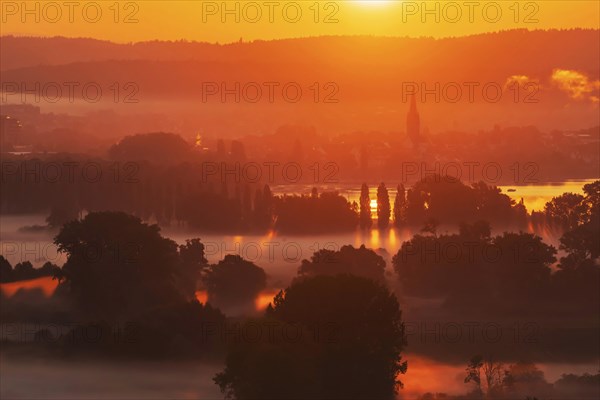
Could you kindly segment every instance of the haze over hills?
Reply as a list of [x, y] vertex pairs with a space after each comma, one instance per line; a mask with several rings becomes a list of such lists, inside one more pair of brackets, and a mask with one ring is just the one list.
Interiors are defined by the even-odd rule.
[[[504, 125], [534, 125], [544, 129], [582, 129], [598, 125], [600, 60], [587, 49], [600, 47], [599, 30], [540, 31], [517, 30], [448, 39], [373, 37], [321, 37], [219, 45], [195, 42], [146, 42], [125, 45], [91, 39], [1, 37], [3, 91], [11, 91], [15, 82], [31, 90], [37, 83], [94, 82], [108, 93], [111, 85], [135, 83], [135, 90], [127, 91], [138, 101], [125, 107], [112, 101], [75, 106], [67, 104], [69, 112], [83, 113], [103, 107], [117, 109], [121, 113], [165, 113], [180, 119], [183, 129], [192, 130], [199, 126], [219, 134], [271, 133], [282, 124], [296, 121], [311, 124], [322, 130], [342, 133], [357, 129], [394, 131], [403, 126], [410, 93], [416, 92], [424, 119], [423, 125], [432, 131], [455, 129], [486, 129], [497, 123]], [[41, 107], [51, 111], [60, 105], [42, 99]], [[9, 103], [22, 97], [16, 94], [3, 97]], [[74, 97], [81, 98], [81, 91], [75, 90]]]

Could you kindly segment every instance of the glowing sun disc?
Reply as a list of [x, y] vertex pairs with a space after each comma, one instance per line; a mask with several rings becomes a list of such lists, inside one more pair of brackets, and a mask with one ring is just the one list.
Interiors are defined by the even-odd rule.
[[398, 0], [355, 0], [356, 3], [360, 5], [367, 6], [381, 6], [390, 4]]

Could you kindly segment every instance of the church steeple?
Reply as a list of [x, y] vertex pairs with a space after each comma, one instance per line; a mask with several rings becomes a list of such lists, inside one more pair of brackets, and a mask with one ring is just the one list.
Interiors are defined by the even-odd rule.
[[415, 146], [421, 141], [420, 130], [420, 118], [419, 114], [417, 110], [416, 99], [414, 93], [411, 98], [410, 108], [407, 117], [406, 130], [408, 136]]
[[416, 113], [418, 114], [416, 103], [416, 98], [414, 94], [411, 97], [411, 101], [409, 113]]

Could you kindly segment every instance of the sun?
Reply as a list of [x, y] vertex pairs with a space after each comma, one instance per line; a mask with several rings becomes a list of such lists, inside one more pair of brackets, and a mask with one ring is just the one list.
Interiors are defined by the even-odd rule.
[[353, 0], [358, 4], [364, 6], [383, 6], [388, 5], [397, 1], [399, 0]]
[[378, 206], [378, 203], [376, 199], [371, 199], [370, 202], [370, 207], [372, 211], [375, 210], [377, 210]]

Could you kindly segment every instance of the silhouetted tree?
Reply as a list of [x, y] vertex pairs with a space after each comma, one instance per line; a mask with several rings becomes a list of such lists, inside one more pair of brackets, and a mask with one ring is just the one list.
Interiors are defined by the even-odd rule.
[[391, 215], [390, 202], [388, 191], [383, 182], [379, 186], [377, 192], [377, 208], [378, 228], [382, 229], [386, 229], [389, 225], [390, 215]]
[[65, 224], [54, 240], [59, 251], [67, 254], [67, 262], [63, 265], [64, 283], [66, 290], [75, 300], [75, 304], [92, 315], [109, 319], [133, 314], [162, 305], [183, 301], [193, 298], [194, 294], [177, 285], [179, 258], [176, 243], [161, 236], [159, 226], [143, 224], [137, 217], [118, 212], [89, 213], [84, 219]]
[[225, 345], [220, 334], [219, 329], [226, 326], [226, 319], [224, 313], [208, 304], [202, 304], [194, 299], [189, 302], [173, 304], [158, 308], [135, 318], [132, 324], [133, 331], [128, 341], [118, 349], [120, 354], [124, 353], [146, 357], [151, 356], [174, 358], [191, 358], [196, 359], [222, 353]]
[[223, 260], [207, 269], [202, 279], [207, 290], [209, 302], [219, 307], [253, 306], [255, 300], [258, 295], [266, 286], [266, 274], [263, 269], [237, 255], [226, 255]]
[[12, 277], [13, 272], [12, 267], [10, 263], [4, 256], [0, 255], [0, 283], [12, 282], [13, 275]]
[[260, 189], [256, 190], [254, 205], [255, 225], [258, 229], [263, 230], [267, 230], [271, 227], [273, 216], [273, 197], [269, 186], [265, 185], [262, 190]]
[[303, 260], [298, 270], [299, 277], [304, 278], [313, 277], [319, 275], [327, 275], [350, 274], [367, 278], [381, 283], [385, 282], [385, 277], [384, 273], [386, 264], [384, 259], [372, 250], [367, 248], [363, 245], [359, 248], [354, 248], [352, 245], [342, 246], [339, 251], [323, 249], [316, 252], [312, 255], [310, 260]]
[[481, 378], [481, 369], [483, 366], [483, 356], [477, 355], [471, 358], [466, 368], [467, 375], [464, 380], [465, 383], [473, 382], [476, 386], [476, 392], [482, 393]]
[[564, 374], [554, 383], [555, 395], [559, 398], [582, 398], [580, 399], [596, 398], [600, 397], [600, 373], [593, 375], [585, 373], [581, 375], [571, 374]]
[[361, 229], [367, 229], [372, 226], [371, 209], [368, 186], [364, 182], [361, 187], [360, 202], [360, 213], [359, 222]]
[[501, 390], [499, 390], [496, 397], [513, 398], [521, 398], [525, 395], [552, 396], [552, 385], [547, 382], [542, 371], [534, 364], [530, 362], [517, 362], [509, 366], [504, 372]]
[[252, 219], [253, 223], [257, 228], [261, 227], [264, 229], [261, 225], [262, 218], [264, 214], [264, 210], [265, 208], [262, 197], [263, 195], [261, 189], [256, 189], [253, 204], [253, 208]]
[[437, 229], [439, 225], [439, 221], [438, 221], [434, 218], [428, 218], [430, 219], [426, 220], [424, 225], [421, 229], [421, 232], [429, 234], [436, 236], [437, 234]]
[[309, 196], [285, 196], [274, 198], [275, 229], [279, 232], [288, 233], [326, 233], [355, 231], [357, 224], [357, 214], [353, 206], [342, 196], [335, 192], [326, 192], [319, 195], [314, 192]]
[[574, 230], [587, 212], [587, 208], [584, 202], [584, 196], [572, 193], [563, 193], [562, 195], [553, 198], [550, 202], [546, 203], [544, 210], [548, 221], [550, 221], [553, 226], [558, 228], [563, 231]]
[[459, 226], [459, 235], [466, 239], [483, 240], [487, 241], [491, 236], [491, 227], [488, 221], [477, 221], [471, 224], [465, 223], [461, 223]]
[[488, 397], [491, 397], [497, 393], [501, 394], [501, 388], [503, 376], [503, 363], [496, 361], [493, 357], [489, 356], [484, 359], [482, 368], [485, 378], [486, 386]]
[[178, 246], [179, 254], [181, 261], [181, 269], [182, 285], [188, 285], [188, 291], [196, 292], [196, 284], [200, 278], [202, 272], [208, 265], [208, 261], [205, 257], [205, 246], [198, 237], [193, 239], [186, 239], [185, 244]]
[[397, 191], [394, 203], [393, 213], [394, 217], [394, 223], [396, 227], [401, 227], [405, 222], [406, 192], [403, 184], [397, 185]]
[[253, 207], [252, 200], [251, 189], [250, 185], [244, 185], [243, 195], [242, 202], [243, 203], [242, 210], [242, 216], [245, 229], [252, 226], [252, 211]]
[[[466, 369], [467, 374], [464, 380], [465, 384], [471, 382], [475, 384], [475, 389], [472, 394], [472, 397], [482, 398], [485, 387], [486, 398], [494, 398], [502, 395], [503, 364], [498, 362], [494, 361], [492, 357], [484, 357], [480, 355], [476, 355], [471, 358]], [[485, 382], [485, 386], [481, 385]]]
[[174, 212], [174, 199], [173, 188], [171, 184], [168, 184], [165, 189], [164, 208], [164, 214], [166, 225], [170, 226], [173, 218]]
[[41, 276], [53, 276], [60, 267], [48, 261], [47, 260], [37, 271], [40, 277]]
[[109, 149], [109, 155], [111, 159], [129, 162], [141, 161], [145, 160], [160, 163], [178, 163], [191, 157], [192, 151], [192, 145], [184, 140], [181, 136], [171, 133], [158, 132], [154, 133], [139, 134], [131, 136], [127, 136]]
[[406, 218], [407, 223], [412, 226], [417, 226], [422, 225], [426, 218], [425, 200], [422, 193], [416, 189], [412, 188], [407, 191]]
[[0, 283], [14, 282], [34, 279], [42, 277], [51, 277], [58, 271], [60, 271], [60, 267], [48, 261], [40, 268], [35, 268], [30, 261], [24, 261], [15, 265], [14, 270], [8, 261], [2, 256], [0, 256]]
[[[303, 332], [302, 340], [263, 340], [242, 342], [232, 348], [228, 355], [225, 369], [213, 378], [223, 392], [232, 399], [393, 399], [400, 385], [399, 375], [406, 372], [406, 362], [402, 362], [401, 353], [406, 343], [405, 332], [397, 299], [386, 288], [371, 280], [350, 275], [320, 276], [295, 282], [288, 288], [277, 295], [272, 306], [267, 309], [264, 325], [274, 327], [296, 327], [295, 332]], [[321, 328], [319, 335], [307, 334], [316, 330]]]
[[418, 181], [411, 189], [407, 191], [405, 213], [407, 223], [412, 226], [422, 226], [427, 220], [434, 219], [445, 225], [457, 225], [463, 222], [473, 222], [479, 220], [488, 221], [497, 227], [511, 227], [515, 225], [524, 226], [526, 211], [523, 204], [517, 204], [508, 196], [502, 193], [498, 187], [491, 187], [482, 182], [476, 183], [471, 186], [466, 185], [454, 178], [436, 175], [432, 175]]
[[[547, 203], [546, 207], [552, 210], [556, 214], [562, 215], [558, 217], [569, 229], [560, 239], [561, 244], [559, 248], [568, 252], [572, 260], [577, 259], [579, 263], [586, 259], [596, 260], [600, 255], [600, 221], [600, 180], [584, 186], [584, 190], [585, 196], [576, 197], [580, 199], [580, 203], [576, 204], [574, 196], [568, 196], [569, 201], [570, 211], [557, 212], [558, 204]], [[557, 203], [564, 206], [566, 200], [564, 199]]]
[[520, 229], [524, 230], [527, 226], [528, 218], [527, 210], [522, 197], [519, 202], [513, 208], [514, 212], [515, 226]]
[[33, 266], [31, 262], [27, 261], [22, 261], [24, 262], [17, 263], [14, 268], [13, 275], [15, 279], [22, 280], [33, 279], [36, 275], [36, 271]]
[[[551, 266], [555, 261], [556, 249], [544, 243], [540, 237], [526, 233], [506, 233], [490, 238], [488, 223], [478, 222], [472, 224], [462, 224], [459, 234], [425, 235], [415, 235], [410, 241], [404, 242], [392, 261], [406, 294], [423, 297], [445, 297], [444, 306], [467, 313], [476, 311], [484, 305], [488, 313], [501, 312], [536, 312], [547, 307], [547, 302], [551, 292]], [[517, 306], [526, 301], [530, 306], [527, 311]]]
[[[471, 222], [477, 220], [484, 220], [489, 222], [496, 227], [509, 228], [521, 222], [524, 205], [518, 206], [514, 200], [507, 195], [502, 193], [500, 188], [493, 186], [489, 186], [483, 182], [474, 183], [467, 191], [462, 183], [458, 182], [448, 188], [459, 193], [462, 197], [457, 198], [457, 202], [452, 201], [454, 206], [460, 214], [459, 222]], [[471, 208], [474, 202], [475, 208]], [[447, 222], [443, 219], [439, 219], [442, 221]]]
[[557, 297], [564, 299], [559, 305], [564, 312], [571, 315], [575, 313], [587, 313], [591, 314], [597, 312], [597, 305], [600, 300], [600, 293], [598, 286], [600, 279], [600, 265], [598, 261], [600, 254], [600, 244], [598, 239], [600, 235], [600, 206], [599, 202], [600, 180], [584, 186], [585, 195], [579, 205], [574, 207], [581, 211], [576, 221], [570, 221], [577, 225], [564, 233], [560, 240], [560, 249], [567, 253], [560, 260], [557, 271], [552, 275], [553, 290]]
[[[64, 353], [78, 356], [91, 355], [114, 359], [131, 359], [132, 357], [157, 360], [190, 359], [198, 360], [199, 358], [216, 355], [225, 349], [217, 329], [225, 324], [225, 316], [218, 310], [207, 304], [203, 305], [194, 299], [188, 302], [180, 302], [162, 305], [133, 316], [125, 322], [119, 322], [118, 327], [102, 321], [80, 323], [65, 334], [60, 342]], [[94, 337], [90, 338], [90, 332], [94, 332]]]
[[263, 200], [266, 210], [266, 217], [269, 221], [268, 220], [269, 224], [272, 216], [273, 198], [273, 196], [269, 185], [267, 184], [266, 183], [263, 189]]

